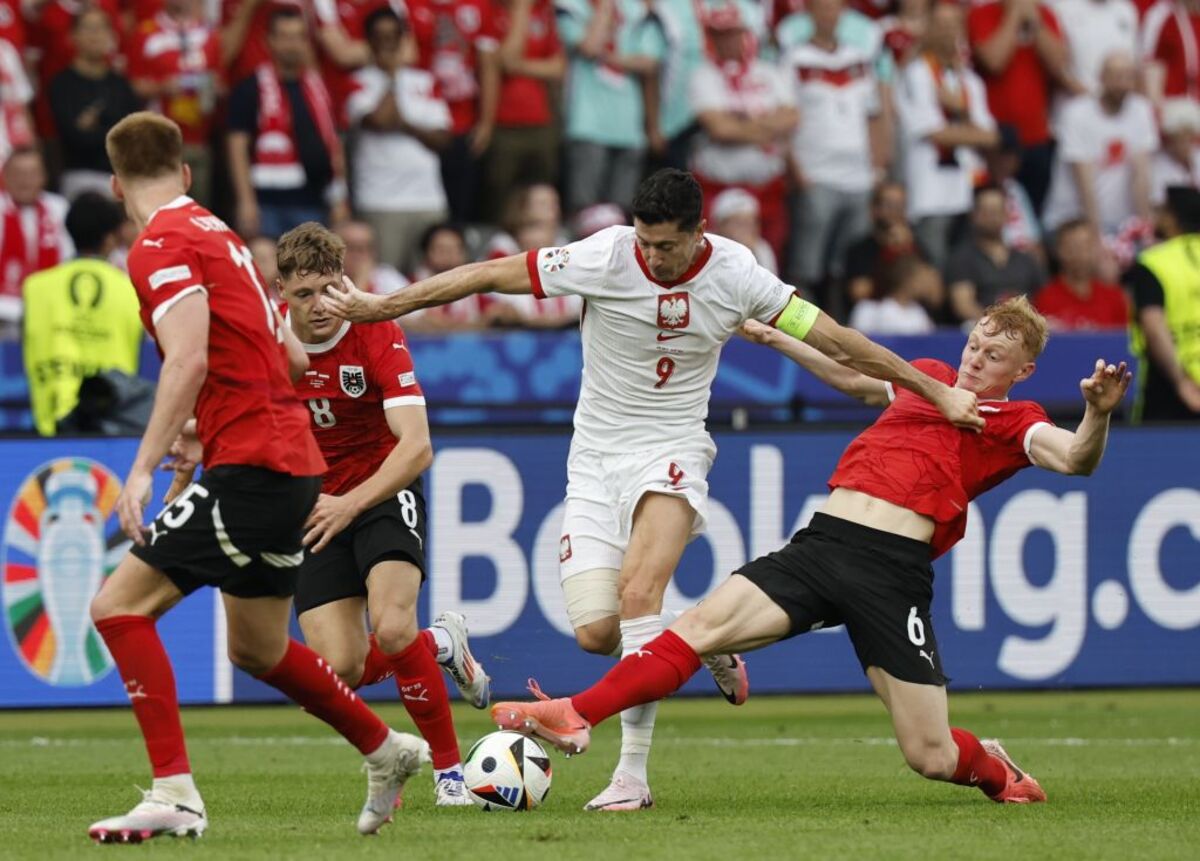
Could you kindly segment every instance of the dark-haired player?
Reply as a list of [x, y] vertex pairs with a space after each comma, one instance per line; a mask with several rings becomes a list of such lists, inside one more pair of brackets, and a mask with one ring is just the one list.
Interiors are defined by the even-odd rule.
[[977, 787], [996, 802], [1025, 803], [1046, 800], [1038, 781], [1018, 768], [996, 740], [979, 741], [970, 731], [950, 727], [941, 653], [931, 623], [932, 561], [964, 536], [969, 501], [1029, 465], [1064, 474], [1090, 475], [1103, 457], [1111, 412], [1124, 398], [1131, 376], [1124, 367], [1097, 361], [1092, 375], [1080, 381], [1086, 412], [1075, 432], [1053, 426], [1038, 403], [1008, 400], [1010, 388], [1032, 374], [1047, 337], [1046, 323], [1022, 296], [988, 308], [967, 339], [958, 368], [926, 358], [912, 363], [923, 374], [976, 394], [987, 423], [980, 435], [951, 426], [927, 403], [882, 381], [849, 371], [802, 344], [761, 326], [748, 325], [750, 337], [776, 348], [830, 384], [871, 404], [887, 406], [881, 417], [849, 444], [829, 482], [831, 492], [820, 513], [783, 548], [746, 564], [701, 604], [583, 693], [571, 698], [549, 700], [531, 683], [540, 703], [497, 703], [492, 715], [502, 727], [537, 735], [571, 753], [588, 747], [590, 727], [623, 709], [670, 695], [696, 672], [704, 655], [736, 649], [754, 649], [819, 628], [845, 624], [865, 674], [889, 711], [899, 747], [910, 767], [926, 778]]
[[[360, 833], [374, 833], [388, 819], [405, 780], [418, 771], [425, 743], [415, 736], [392, 732], [331, 670], [315, 652], [288, 637], [291, 600], [302, 555], [303, 524], [317, 498], [325, 464], [308, 425], [307, 410], [294, 396], [285, 349], [286, 334], [248, 250], [226, 224], [185, 195], [190, 183], [179, 127], [161, 115], [135, 112], [107, 133], [107, 152], [114, 169], [113, 190], [141, 231], [127, 259], [146, 330], [156, 339], [163, 361], [153, 412], [116, 506], [122, 528], [135, 545], [92, 601], [91, 616], [118, 668], [143, 736], [154, 773], [153, 786], [129, 813], [94, 823], [88, 834], [101, 842], [139, 842], [162, 834], [199, 836], [208, 826], [204, 805], [191, 774], [181, 724], [172, 667], [156, 630], [156, 620], [192, 591], [206, 585], [220, 588], [226, 615], [229, 659], [238, 667], [279, 690], [344, 736], [367, 758], [368, 794], [357, 823]], [[204, 476], [183, 489], [147, 528], [142, 523], [154, 472], [192, 414], [203, 450]]]
[[[392, 322], [353, 324], [333, 316], [325, 306], [324, 285], [342, 281], [345, 245], [342, 239], [317, 223], [307, 222], [281, 236], [277, 249], [278, 288], [288, 307], [287, 324], [301, 342], [311, 364], [295, 387], [310, 415], [313, 431], [328, 466], [320, 496], [306, 524], [305, 544], [310, 547], [301, 566], [294, 602], [305, 639], [352, 689], [393, 674], [404, 706], [431, 747], [437, 805], [468, 805], [456, 732], [439, 663], [447, 669], [473, 707], [485, 708], [489, 701], [488, 678], [469, 650], [465, 620], [459, 613], [443, 613], [427, 631], [418, 631], [416, 601], [425, 573], [425, 503], [421, 475], [433, 460], [425, 403], [403, 332]], [[366, 614], [375, 636], [369, 641], [363, 623]]]
[[[630, 655], [663, 632], [662, 599], [687, 542], [704, 530], [708, 474], [716, 449], [704, 425], [721, 347], [747, 319], [766, 322], [865, 373], [915, 389], [959, 425], [980, 427], [974, 395], [933, 380], [853, 330], [841, 327], [756, 263], [750, 251], [734, 241], [704, 233], [701, 190], [693, 177], [684, 171], [662, 170], [641, 184], [633, 204], [634, 226], [611, 227], [576, 243], [457, 268], [382, 298], [353, 290], [331, 291], [330, 304], [337, 314], [356, 320], [385, 319], [486, 291], [547, 297], [576, 294], [587, 302], [581, 326], [585, 365], [570, 454], [560, 560], [567, 610], [579, 644], [588, 652]], [[587, 805], [589, 810], [635, 810], [653, 805], [645, 771], [656, 708], [653, 704], [622, 714], [622, 755], [610, 786]], [[741, 659], [719, 654], [706, 662], [725, 698], [737, 705], [745, 700], [749, 685]]]

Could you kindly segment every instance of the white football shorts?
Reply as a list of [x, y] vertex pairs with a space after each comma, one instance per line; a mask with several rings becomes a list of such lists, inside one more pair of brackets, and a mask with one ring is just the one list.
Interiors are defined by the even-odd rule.
[[599, 569], [620, 570], [631, 534], [633, 515], [642, 496], [651, 492], [683, 496], [694, 512], [691, 539], [703, 533], [707, 522], [708, 474], [716, 454], [716, 447], [706, 433], [702, 436], [646, 451], [616, 454], [607, 454], [572, 446], [567, 463], [568, 481], [560, 547], [560, 575], [563, 580], [577, 573]]

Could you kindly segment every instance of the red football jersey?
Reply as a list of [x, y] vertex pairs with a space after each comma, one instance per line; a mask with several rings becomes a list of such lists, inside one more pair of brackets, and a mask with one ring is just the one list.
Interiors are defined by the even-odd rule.
[[326, 467], [310, 430], [305, 410], [294, 398], [282, 337], [261, 276], [241, 239], [222, 221], [184, 195], [156, 210], [128, 255], [128, 269], [140, 302], [143, 325], [153, 338], [156, 324], [181, 298], [198, 292], [206, 295], [210, 316], [207, 376], [196, 402], [197, 431], [204, 448], [204, 466], [233, 465], [257, 466], [296, 476], [322, 475]]
[[321, 488], [325, 494], [342, 495], [368, 479], [392, 451], [397, 441], [386, 422], [385, 411], [394, 407], [424, 405], [425, 399], [416, 379], [412, 359], [402, 330], [392, 321], [363, 324], [344, 323], [335, 335], [322, 344], [305, 344], [311, 367], [295, 386], [296, 393], [305, 403], [317, 441], [329, 467]]
[[[932, 518], [937, 523], [931, 542], [934, 559], [949, 550], [965, 533], [968, 502], [1032, 463], [1027, 454], [1033, 428], [1051, 422], [1041, 406], [1031, 401], [981, 401], [979, 409], [987, 424], [982, 433], [959, 429], [950, 424], [932, 404], [906, 389], [897, 389], [893, 402], [875, 422], [849, 444], [828, 484], [830, 488], [841, 487], [856, 490]], [[948, 385], [956, 383], [957, 371], [944, 362], [921, 358], [912, 363], [915, 368]]]

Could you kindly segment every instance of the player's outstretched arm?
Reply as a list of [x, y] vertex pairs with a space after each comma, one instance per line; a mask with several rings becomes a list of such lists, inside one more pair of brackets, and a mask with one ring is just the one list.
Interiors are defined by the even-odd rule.
[[143, 511], [149, 500], [154, 472], [193, 414], [196, 401], [207, 374], [209, 311], [206, 295], [194, 293], [181, 299], [156, 322], [156, 335], [163, 354], [163, 361], [150, 419], [116, 506], [122, 531], [137, 544], [143, 545]]
[[1030, 444], [1029, 453], [1031, 461], [1041, 468], [1067, 475], [1091, 475], [1098, 466], [1102, 458], [1107, 439], [1111, 414], [1122, 401], [1128, 389], [1132, 376], [1124, 361], [1115, 366], [1098, 358], [1092, 376], [1081, 380], [1080, 387], [1086, 404], [1084, 417], [1074, 432], [1051, 426], [1040, 427], [1035, 431]]
[[870, 406], [886, 407], [889, 402], [885, 382], [864, 375], [831, 359], [809, 345], [757, 320], [748, 320], [741, 330], [744, 337], [753, 342], [770, 347], [786, 356], [829, 386]]
[[433, 454], [425, 406], [414, 405], [394, 407], [384, 412], [389, 428], [397, 439], [397, 444], [372, 475], [352, 490], [340, 497], [321, 494], [305, 525], [308, 530], [302, 542], [314, 552], [319, 552], [360, 514], [398, 493], [411, 484], [432, 463]]
[[836, 362], [874, 379], [886, 381], [909, 389], [934, 404], [948, 420], [957, 427], [979, 431], [984, 427], [984, 420], [978, 415], [976, 396], [968, 390], [950, 387], [919, 371], [891, 351], [877, 344], [854, 329], [843, 327], [813, 305], [794, 296], [774, 323], [777, 329], [809, 345]]
[[487, 292], [514, 294], [529, 294], [533, 290], [524, 253], [499, 259], [468, 264], [415, 283], [385, 296], [366, 293], [358, 289], [345, 277], [341, 286], [331, 285], [326, 287], [327, 303], [335, 315], [353, 322], [368, 322], [393, 319], [423, 308], [448, 304], [470, 295]]

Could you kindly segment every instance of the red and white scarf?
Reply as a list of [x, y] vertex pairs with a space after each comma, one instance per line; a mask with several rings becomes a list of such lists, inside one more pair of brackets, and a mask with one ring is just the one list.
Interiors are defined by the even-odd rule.
[[6, 192], [0, 199], [0, 203], [3, 207], [3, 232], [0, 238], [0, 295], [20, 298], [22, 281], [29, 275], [54, 266], [61, 262], [61, 236], [60, 227], [44, 201], [40, 200], [34, 205], [37, 212], [36, 237], [28, 237], [23, 225], [22, 210]]
[[[258, 136], [255, 142], [251, 179], [255, 189], [295, 189], [305, 186], [307, 177], [299, 156], [290, 104], [273, 64], [264, 64], [256, 70], [259, 100]], [[335, 156], [339, 146], [334, 123], [332, 101], [319, 75], [314, 70], [305, 70], [300, 80], [301, 90], [310, 115], [324, 144], [336, 173], [339, 161]]]

